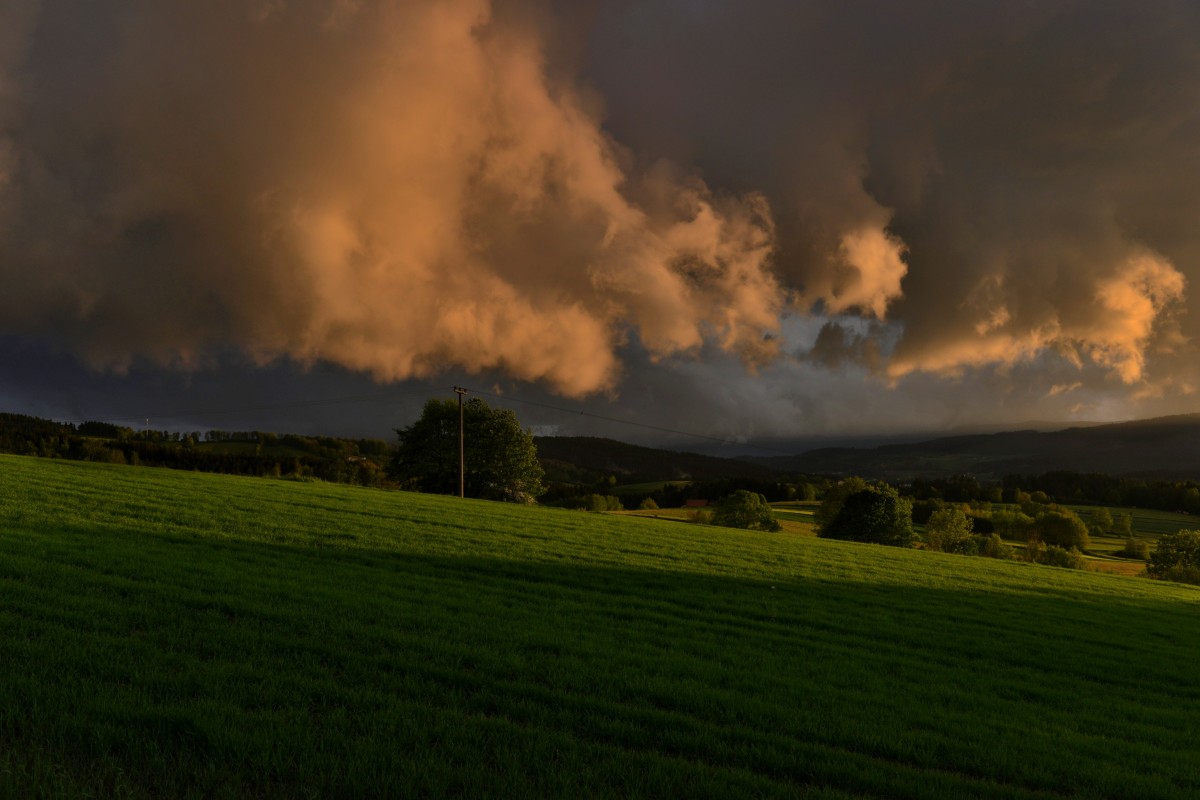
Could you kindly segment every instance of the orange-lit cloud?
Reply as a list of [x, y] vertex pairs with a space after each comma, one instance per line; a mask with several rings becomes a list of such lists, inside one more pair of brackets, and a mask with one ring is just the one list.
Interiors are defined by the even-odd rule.
[[[854, 364], [899, 386], [907, 375], [957, 376], [1074, 365], [1089, 392], [1101, 384], [1129, 398], [1185, 393], [1200, 381], [1187, 350], [1198, 315], [1185, 315], [1200, 249], [1195, 119], [1198, 49], [1178, 3], [1141, 16], [1053, 1], [1014, 8], [964, 4], [937, 12], [883, 3], [862, 14], [844, 3], [765, 0], [750, 12], [734, 4], [549, 4], [536, 0], [194, 0], [138, 5], [111, 0], [8, 4], [0, 19], [0, 333], [41, 337], [101, 368], [124, 369], [141, 359], [193, 369], [234, 348], [263, 364], [281, 358], [341, 365], [389, 381], [459, 369], [501, 373], [575, 396], [617, 389], [628, 365], [723, 351], [755, 371], [788, 349], [835, 372]], [[821, 316], [797, 326], [815, 340], [782, 342], [782, 316]], [[1028, 391], [1039, 400], [1076, 383], [1057, 372]]]
[[836, 282], [827, 289], [823, 300], [828, 311], [835, 313], [856, 309], [879, 319], [885, 318], [889, 303], [902, 296], [901, 282], [908, 269], [903, 259], [904, 245], [880, 227], [868, 227], [843, 234], [838, 250], [841, 272]]
[[1056, 384], [1046, 393], [1046, 397], [1054, 397], [1065, 393], [1069, 393], [1084, 387], [1082, 382], [1077, 381], [1069, 384]]
[[[762, 197], [717, 197], [701, 181], [661, 169], [634, 177], [569, 76], [553, 75], [545, 59], [543, 22], [518, 8], [498, 15], [486, 1], [350, 2], [260, 2], [247, 14], [237, 2], [186, 2], [139, 9], [102, 3], [98, 12], [113, 37], [90, 48], [95, 61], [62, 78], [33, 64], [9, 64], [5, 84], [27, 77], [23, 101], [33, 109], [0, 148], [0, 176], [18, 175], [2, 199], [19, 207], [0, 220], [0, 265], [8, 290], [0, 303], [0, 319], [9, 329], [48, 330], [99, 366], [120, 367], [138, 356], [187, 365], [201, 362], [210, 348], [232, 342], [265, 361], [284, 355], [303, 361], [327, 360], [389, 380], [431, 375], [452, 366], [474, 371], [496, 369], [576, 395], [612, 388], [621, 374], [616, 349], [632, 330], [655, 357], [696, 351], [708, 340], [756, 365], [773, 357], [783, 295], [769, 266], [774, 247], [772, 214]], [[46, 9], [43, 24], [66, 40], [81, 33]], [[34, 100], [60, 90], [62, 105]]]
[[[985, 282], [987, 302], [995, 304], [981, 311], [980, 319], [955, 335], [935, 338], [921, 347], [901, 348], [888, 364], [887, 373], [892, 380], [919, 371], [960, 375], [964, 368], [993, 364], [1008, 365], [1031, 359], [1046, 350], [1055, 351], [1080, 368], [1086, 359], [1099, 366], [1124, 383], [1131, 384], [1143, 380], [1146, 354], [1158, 322], [1183, 298], [1186, 282], [1181, 272], [1160, 256], [1146, 252], [1135, 253], [1114, 267], [1112, 274], [1097, 277], [1092, 287], [1076, 287], [1076, 291], [1084, 292], [1083, 302], [1075, 295], [1042, 298], [1036, 324], [1012, 318], [1007, 306], [1021, 298], [1005, 298], [1005, 282], [990, 278]], [[1066, 388], [1055, 386], [1049, 396], [1076, 388], [1077, 384]], [[969, 303], [961, 307], [972, 310]]]

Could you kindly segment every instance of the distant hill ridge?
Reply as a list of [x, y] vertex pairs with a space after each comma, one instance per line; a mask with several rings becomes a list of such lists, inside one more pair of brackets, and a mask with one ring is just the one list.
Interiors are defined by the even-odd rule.
[[1200, 478], [1200, 414], [1188, 414], [1106, 424], [1071, 427], [1056, 431], [1021, 430], [996, 433], [961, 435], [869, 448], [819, 448], [795, 456], [745, 457], [746, 461], [783, 471], [822, 474], [857, 474], [865, 477], [900, 480], [968, 473], [984, 478], [998, 478], [1008, 474], [1037, 474], [1054, 471], [1067, 471], [1153, 478]]
[[780, 479], [780, 472], [772, 466], [753, 463], [743, 459], [723, 458], [686, 452], [678, 452], [635, 445], [600, 437], [537, 437], [535, 441], [540, 460], [547, 473], [547, 480], [562, 483], [590, 484], [613, 475], [619, 485], [674, 480], [695, 480], [702, 481], [738, 478]]
[[[1033, 475], [1061, 471], [1156, 479], [1200, 479], [1200, 414], [1187, 414], [1116, 423], [1074, 426], [1052, 431], [1024, 430], [956, 435], [873, 447], [823, 447], [788, 456], [727, 458], [641, 446], [599, 437], [538, 437], [535, 441], [549, 482], [590, 485], [613, 476], [622, 485], [678, 480], [713, 481], [736, 479], [779, 480], [789, 475], [858, 475], [895, 481], [971, 474], [986, 481], [1012, 474]], [[22, 415], [0, 413], [0, 452], [99, 460], [131, 460], [136, 450], [139, 462], [211, 471], [257, 474], [280, 463], [283, 471], [300, 470], [333, 480], [346, 480], [342, 474], [354, 463], [353, 482], [378, 482], [392, 445], [382, 440], [346, 440], [256, 433], [235, 434], [213, 431], [204, 437], [223, 441], [198, 442], [194, 448], [179, 434], [121, 429], [106, 423], [84, 423], [78, 426]], [[370, 476], [356, 474], [372, 467]]]

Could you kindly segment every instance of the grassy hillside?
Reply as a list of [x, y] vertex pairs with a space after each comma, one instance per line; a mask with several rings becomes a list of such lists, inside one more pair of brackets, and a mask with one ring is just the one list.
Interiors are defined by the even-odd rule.
[[0, 456], [0, 796], [211, 797], [408, 796], [837, 797], [1036, 797], [1069, 796], [1190, 797], [1200, 792], [1200, 687], [1195, 683], [1200, 591], [1185, 587], [1036, 566], [560, 510], [518, 507], [349, 487]]

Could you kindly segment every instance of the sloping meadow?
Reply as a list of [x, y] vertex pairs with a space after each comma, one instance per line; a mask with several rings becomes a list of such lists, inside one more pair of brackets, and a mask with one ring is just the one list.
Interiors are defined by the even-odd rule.
[[1150, 581], [773, 534], [321, 484], [221, 476], [3, 456], [0, 460], [0, 796], [229, 797], [377, 796], [886, 797], [1189, 797], [1200, 793], [1200, 590]]

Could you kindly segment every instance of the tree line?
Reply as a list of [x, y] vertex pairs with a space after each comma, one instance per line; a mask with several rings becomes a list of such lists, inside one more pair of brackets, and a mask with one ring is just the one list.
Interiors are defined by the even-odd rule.
[[371, 439], [341, 439], [255, 432], [187, 432], [133, 429], [105, 422], [61, 423], [30, 416], [0, 413], [0, 451], [14, 454], [252, 476], [304, 478], [378, 487], [388, 483], [384, 467], [393, 448], [387, 442]]
[[907, 494], [918, 500], [938, 499], [950, 502], [982, 501], [1016, 503], [1020, 493], [1031, 494], [1040, 492], [1057, 502], [1065, 504], [1122, 506], [1200, 514], [1200, 483], [1195, 480], [1155, 480], [1090, 473], [1054, 471], [1036, 475], [1009, 474], [996, 483], [981, 482], [975, 477], [962, 475], [943, 478], [917, 479], [903, 487]]
[[[234, 474], [309, 477], [374, 486], [395, 485], [425, 491], [457, 492], [457, 406], [451, 401], [431, 400], [417, 423], [398, 430], [398, 444], [379, 439], [346, 439], [253, 431], [214, 430], [186, 432], [135, 429], [106, 422], [61, 423], [30, 416], [0, 413], [0, 451], [19, 454], [148, 465]], [[1200, 514], [1200, 482], [1155, 480], [1057, 471], [1038, 475], [1010, 475], [992, 484], [967, 475], [920, 479], [896, 488], [913, 501], [919, 524], [930, 503], [1020, 503], [1031, 496], [1062, 503], [1129, 506]], [[593, 495], [614, 496], [620, 483], [614, 473], [589, 482], [547, 483], [535, 440], [521, 428], [512, 411], [492, 409], [475, 397], [463, 407], [468, 427], [468, 495], [576, 507], [589, 507]], [[647, 499], [661, 507], [680, 507], [695, 499], [715, 502], [741, 489], [763, 496], [769, 502], [818, 499], [839, 483], [837, 477], [800, 475], [772, 477], [744, 474], [707, 480], [669, 482], [644, 493], [621, 493], [624, 504], [633, 508]], [[567, 452], [583, 447], [584, 440], [567, 440]]]

